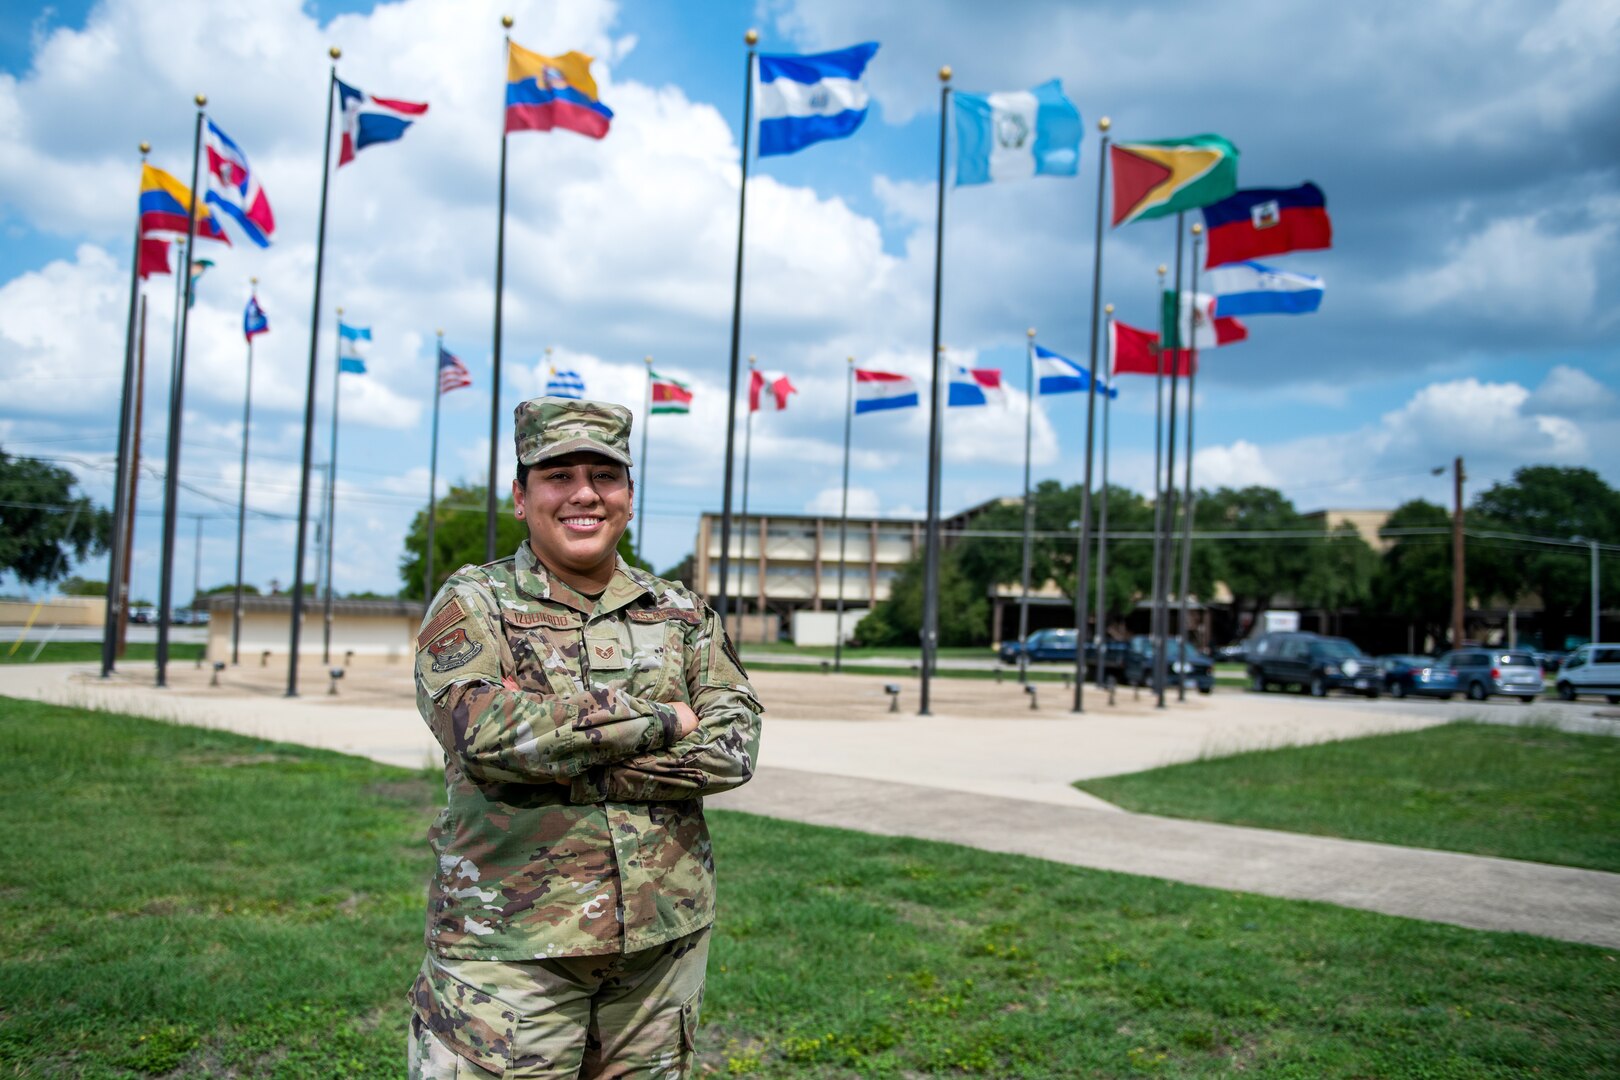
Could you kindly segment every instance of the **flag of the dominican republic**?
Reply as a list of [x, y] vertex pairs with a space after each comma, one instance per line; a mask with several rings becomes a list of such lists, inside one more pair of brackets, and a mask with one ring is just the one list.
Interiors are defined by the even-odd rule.
[[275, 225], [273, 213], [256, 174], [249, 166], [245, 153], [210, 119], [206, 125], [205, 139], [208, 177], [206, 201], [228, 215], [255, 244], [268, 248]]
[[855, 369], [854, 413], [858, 415], [870, 412], [919, 406], [919, 395], [912, 378], [901, 374], [874, 370]]
[[1161, 361], [1164, 366], [1163, 374], [1173, 376], [1184, 375], [1195, 368], [1191, 353], [1178, 350], [1164, 350], [1162, 354], [1159, 348], [1159, 335], [1113, 320], [1110, 324], [1110, 342], [1111, 368], [1114, 376], [1125, 374], [1159, 375]]
[[994, 394], [997, 400], [1001, 401], [1001, 372], [996, 369], [971, 369], [961, 365], [953, 365], [948, 385], [947, 406], [982, 406], [988, 404], [990, 395]]
[[1027, 91], [1000, 92], [981, 95], [965, 93], [954, 94], [958, 138], [957, 185], [964, 185], [1025, 178], [1038, 175], [1076, 176], [1083, 128], [1079, 111], [1064, 95], [1060, 80], [1054, 79]]
[[585, 397], [585, 384], [583, 378], [577, 371], [569, 370], [560, 371], [553, 366], [550, 370], [549, 376], [545, 389], [545, 395], [579, 400]]
[[455, 389], [472, 386], [472, 382], [469, 371], [458, 357], [450, 353], [440, 344], [438, 348], [438, 370], [439, 376], [438, 391], [441, 395]]
[[649, 370], [649, 378], [651, 382], [651, 414], [676, 414], [685, 415], [690, 413], [693, 392], [687, 385], [673, 378], [664, 376]]
[[1325, 294], [1325, 285], [1320, 277], [1283, 270], [1252, 261], [1243, 261], [1220, 266], [1207, 273], [1208, 286], [1216, 298], [1214, 313], [1216, 317], [1309, 313], [1317, 311]]
[[834, 51], [807, 55], [761, 54], [758, 58], [759, 157], [792, 153], [819, 141], [848, 137], [860, 127], [868, 112], [869, 96], [862, 80], [865, 68], [879, 47], [878, 43], [869, 42]]
[[371, 145], [399, 140], [412, 123], [428, 111], [428, 104], [376, 97], [338, 80], [337, 85], [342, 116], [342, 136], [338, 167], [352, 162], [359, 151]]
[[[148, 165], [143, 165], [141, 191], [139, 200], [140, 230], [143, 237], [153, 233], [185, 235], [188, 231], [188, 207], [192, 202], [191, 190], [167, 172]], [[218, 221], [209, 210], [206, 199], [198, 199], [195, 206], [196, 236], [229, 244], [229, 240]]]
[[370, 327], [355, 327], [339, 322], [339, 373], [365, 374], [367, 371], [364, 360], [364, 354], [368, 352], [372, 339]]
[[1309, 182], [1292, 189], [1245, 189], [1202, 209], [1208, 244], [1205, 266], [1211, 268], [1229, 263], [1299, 250], [1325, 249], [1332, 247], [1332, 225], [1325, 207], [1325, 196], [1317, 185]]
[[1162, 324], [1165, 328], [1165, 350], [1193, 348], [1202, 350], [1214, 348], [1246, 340], [1249, 332], [1236, 318], [1218, 317], [1214, 314], [1215, 296], [1205, 293], [1182, 292], [1179, 304], [1174, 290], [1167, 290], [1162, 293]]
[[600, 140], [608, 132], [613, 112], [600, 102], [597, 86], [590, 72], [591, 56], [573, 50], [558, 57], [543, 56], [509, 41], [508, 77], [506, 89], [506, 132], [529, 130], [549, 131], [556, 127]]
[[243, 329], [245, 340], [251, 342], [256, 335], [268, 332], [269, 328], [267, 316], [257, 300], [255, 295], [251, 295], [244, 312], [243, 319]]
[[[1090, 383], [1090, 371], [1080, 364], [1036, 344], [1034, 360], [1037, 392], [1041, 396], [1086, 391]], [[1117, 390], [1099, 379], [1098, 391], [1117, 398]]]
[[769, 411], [778, 411], [787, 409], [789, 396], [798, 392], [786, 374], [779, 372], [763, 372], [752, 368], [750, 374], [749, 401], [750, 412], [756, 412], [762, 409]]

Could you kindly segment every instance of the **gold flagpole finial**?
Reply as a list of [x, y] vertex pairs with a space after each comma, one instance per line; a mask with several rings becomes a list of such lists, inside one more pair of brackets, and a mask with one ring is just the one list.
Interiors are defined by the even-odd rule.
[[1191, 231], [1195, 237], [1201, 235], [1204, 230], [1203, 224], [1195, 222], [1191, 227]]
[[250, 285], [256, 286], [258, 279], [255, 275], [254, 277], [250, 277]]
[[329, 56], [334, 62], [341, 58], [342, 52], [341, 48], [335, 45], [328, 48]]
[[653, 363], [653, 358], [650, 354], [644, 357], [644, 363], [650, 371]]
[[207, 101], [206, 95], [199, 93], [195, 95], [194, 99], [198, 108], [206, 107]]
[[852, 367], [856, 362], [856, 358], [853, 356], [848, 356], [847, 361]]
[[755, 366], [756, 360], [756, 356], [751, 354], [748, 358], [748, 362], [751, 368]]
[[142, 141], [139, 145], [139, 151], [144, 156], [149, 154], [151, 147], [150, 142]]
[[944, 65], [939, 70], [938, 77], [941, 82], [949, 82], [953, 76], [952, 68], [948, 65]]
[[1168, 268], [1166, 264], [1159, 264], [1157, 271], [1158, 275], [1162, 278], [1166, 276], [1168, 271]]
[[1098, 129], [1103, 132], [1107, 132], [1111, 127], [1111, 118], [1104, 116], [1098, 120]]
[[1036, 328], [1030, 327], [1027, 331], [1027, 336], [1031, 339], [1035, 338], [1037, 334]]
[[438, 328], [436, 331], [436, 337], [442, 339], [444, 332], [442, 328]]
[[503, 15], [501, 18], [501, 23], [504, 29], [509, 30], [512, 28], [514, 20], [512, 16], [508, 15]]
[[335, 310], [337, 315], [340, 316], [343, 314], [344, 309], [339, 305]]
[[751, 47], [757, 44], [759, 37], [758, 30], [751, 28], [745, 32], [744, 39], [746, 44]]
[[1104, 309], [1105, 315], [1112, 317], [1114, 310], [1114, 304], [1110, 303], [1105, 305]]

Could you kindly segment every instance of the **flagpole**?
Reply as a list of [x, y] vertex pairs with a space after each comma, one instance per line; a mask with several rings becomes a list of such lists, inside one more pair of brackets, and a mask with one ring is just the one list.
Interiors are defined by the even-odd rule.
[[[1178, 651], [1184, 663], [1186, 659], [1189, 609], [1188, 596], [1190, 580], [1192, 516], [1194, 507], [1192, 485], [1195, 387], [1197, 356], [1197, 292], [1200, 249], [1204, 225], [1195, 222], [1190, 228], [1193, 235], [1191, 255], [1190, 288], [1194, 306], [1193, 329], [1188, 349], [1189, 362], [1188, 367], [1187, 423], [1184, 495], [1182, 502], [1183, 528], [1180, 574], [1181, 601], [1178, 626], [1181, 643]], [[1178, 687], [1178, 701], [1184, 701], [1186, 693], [1184, 677]], [[1178, 298], [1177, 316], [1180, 311]]]
[[1169, 593], [1172, 581], [1170, 560], [1174, 547], [1174, 534], [1177, 510], [1175, 500], [1176, 433], [1179, 371], [1184, 367], [1184, 350], [1180, 337], [1180, 314], [1184, 233], [1184, 212], [1177, 213], [1175, 296], [1170, 312], [1177, 335], [1177, 347], [1173, 356], [1167, 417], [1164, 488], [1166, 508], [1163, 524], [1165, 534], [1162, 555], [1164, 566], [1160, 579], [1163, 611], [1160, 627], [1160, 636], [1155, 655], [1158, 678], [1156, 707], [1164, 708], [1167, 679], [1169, 675]]
[[156, 686], [167, 687], [166, 672], [169, 650], [169, 623], [172, 609], [173, 561], [177, 516], [178, 482], [184, 394], [184, 374], [190, 303], [189, 262], [196, 235], [197, 188], [206, 95], [198, 94], [194, 98], [197, 108], [195, 123], [193, 163], [188, 211], [187, 260], [183, 269], [187, 300], [181, 307], [176, 361], [172, 379], [166, 464], [158, 630], [156, 656]]
[[945, 196], [946, 141], [948, 128], [951, 69], [948, 65], [940, 68], [938, 75], [941, 82], [941, 103], [936, 216], [936, 248], [931, 360], [932, 372], [929, 429], [925, 557], [925, 578], [921, 640], [919, 715], [930, 715], [932, 671], [937, 647], [940, 543], [940, 384], [942, 348], [940, 337], [941, 318], [943, 227]]
[[116, 643], [117, 655], [122, 658], [127, 650], [127, 630], [129, 614], [128, 596], [130, 589], [133, 542], [135, 528], [144, 405], [144, 382], [148, 299], [143, 290], [140, 300], [139, 326], [136, 349], [136, 376], [133, 400], [133, 413], [130, 443], [130, 460], [122, 568], [120, 587], [126, 600], [116, 627], [117, 639]]
[[325, 546], [325, 576], [323, 622], [323, 664], [329, 664], [333, 617], [333, 558], [335, 527], [335, 498], [341, 375], [342, 371], [342, 306], [335, 309], [337, 327], [336, 348], [334, 359], [334, 383], [330, 448], [328, 467], [327, 504]]
[[639, 462], [641, 471], [641, 478], [638, 513], [642, 520], [636, 531], [635, 542], [635, 554], [638, 561], [642, 561], [643, 535], [646, 525], [645, 504], [648, 466], [647, 455], [648, 438], [652, 403], [653, 357], [649, 355], [643, 358], [647, 373], [644, 397], [644, 408], [641, 419], [642, 423], [642, 438]]
[[[505, 104], [503, 99], [501, 145], [499, 171], [498, 219], [496, 266], [488, 472], [486, 499], [486, 533], [485, 562], [495, 561], [497, 555], [497, 487], [501, 398], [501, 376], [504, 274], [504, 246], [507, 173], [507, 148], [509, 136], [506, 126]], [[503, 15], [500, 22], [505, 30], [506, 58], [510, 62], [510, 30], [514, 21], [510, 15]]]
[[[1107, 162], [1108, 132], [1111, 120], [1105, 116], [1097, 121], [1100, 133], [1098, 180], [1095, 223], [1094, 261], [1090, 332], [1090, 367], [1088, 379], [1084, 463], [1077, 557], [1076, 600], [1077, 653], [1074, 686], [1073, 713], [1084, 713], [1084, 688], [1086, 677], [1085, 644], [1088, 638], [1091, 530], [1091, 500], [1096, 402], [1098, 339], [1103, 242], [1103, 202]], [[1099, 652], [1099, 672], [1102, 666]]]
[[1025, 444], [1023, 483], [1023, 524], [1021, 578], [1018, 636], [1020, 642], [1018, 680], [1022, 684], [1028, 681], [1028, 606], [1031, 587], [1032, 533], [1034, 513], [1031, 492], [1032, 419], [1037, 387], [1034, 365], [1034, 356], [1036, 329], [1032, 327], [1027, 330], [1026, 358], [1028, 395], [1026, 409]]
[[[839, 537], [838, 585], [836, 604], [837, 615], [836, 619], [834, 671], [841, 673], [841, 657], [843, 641], [845, 567], [848, 509], [849, 478], [855, 371], [855, 359], [852, 355], [848, 360], [849, 371], [847, 389], [844, 440], [843, 477]], [[873, 600], [869, 597], [869, 608]]]
[[[1155, 296], [1160, 308], [1160, 343], [1155, 349], [1156, 380], [1155, 385], [1155, 430], [1153, 489], [1154, 514], [1149, 639], [1156, 645], [1159, 636], [1161, 559], [1163, 510], [1162, 485], [1163, 418], [1164, 400], [1163, 296], [1165, 280], [1168, 268], [1164, 263], [1157, 267], [1158, 285]], [[1158, 686], [1158, 666], [1155, 660], [1152, 671], [1153, 686]]]
[[424, 603], [431, 603], [434, 593], [434, 539], [436, 512], [436, 475], [442, 388], [443, 328], [436, 330], [436, 349], [434, 366], [434, 405], [430, 457], [430, 495], [426, 529], [424, 580]]
[[[254, 342], [252, 335], [247, 335], [247, 364], [245, 386], [243, 440], [239, 486], [238, 527], [234, 597], [233, 601], [231, 663], [234, 667], [239, 664], [239, 646], [242, 615], [243, 575], [246, 483], [251, 412], [251, 396]], [[253, 276], [250, 280], [255, 297], [257, 278]]]
[[[1107, 584], [1107, 545], [1109, 502], [1109, 460], [1111, 403], [1114, 385], [1113, 356], [1111, 345], [1108, 351], [1108, 387], [1110, 392], [1104, 396], [1103, 409], [1102, 443], [1097, 571], [1097, 631], [1095, 636], [1098, 659], [1097, 683], [1100, 688], [1107, 686], [1106, 665], [1106, 628], [1108, 611]], [[1104, 308], [1106, 323], [1104, 332], [1108, 342], [1112, 343], [1113, 305], [1108, 303]]]
[[[136, 315], [140, 291], [141, 213], [138, 199], [134, 234], [120, 414], [118, 427], [114, 492], [113, 529], [109, 553], [109, 572], [104, 615], [101, 655], [101, 678], [109, 677], [115, 665], [117, 628], [127, 599], [122, 593], [126, 506], [129, 480], [129, 432], [133, 407], [132, 394], [134, 380]], [[151, 145], [144, 141], [139, 145], [143, 170]]]
[[[734, 281], [734, 297], [729, 366], [729, 382], [720, 541], [719, 588], [716, 606], [721, 626], [726, 627], [729, 607], [730, 544], [733, 494], [736, 404], [739, 388], [740, 315], [741, 311], [746, 210], [752, 120], [751, 115], [754, 61], [758, 32], [750, 28], [745, 34], [745, 42], [748, 47], [745, 63], [744, 117], [742, 131], [738, 231]], [[707, 581], [701, 587], [707, 592]]]
[[[742, 475], [741, 512], [739, 518], [739, 561], [746, 561], [748, 504], [751, 454], [751, 435], [754, 412], [752, 401], [752, 380], [757, 357], [750, 355], [748, 359], [750, 374], [750, 403], [745, 422], [745, 449]], [[741, 584], [743, 573], [739, 565], [738, 578], [739, 582], [737, 626], [740, 638], [743, 629], [745, 604]]]
[[303, 591], [314, 419], [318, 338], [329, 183], [331, 172], [330, 155], [334, 97], [336, 89], [335, 62], [341, 55], [340, 49], [334, 45], [328, 50], [333, 63], [330, 67], [325, 138], [323, 142], [323, 171], [318, 226], [309, 352], [307, 368], [299, 502], [299, 511], [290, 623], [289, 667], [286, 697], [297, 696], [298, 665], [303, 607]]

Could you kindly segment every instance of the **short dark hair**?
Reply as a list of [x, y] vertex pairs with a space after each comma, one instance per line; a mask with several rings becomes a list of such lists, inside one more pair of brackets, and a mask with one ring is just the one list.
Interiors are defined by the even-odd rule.
[[[526, 490], [526, 481], [530, 471], [544, 463], [526, 464], [519, 462], [516, 468], [516, 480], [520, 488]], [[632, 486], [634, 482], [632, 470], [629, 466], [625, 466], [626, 479]]]

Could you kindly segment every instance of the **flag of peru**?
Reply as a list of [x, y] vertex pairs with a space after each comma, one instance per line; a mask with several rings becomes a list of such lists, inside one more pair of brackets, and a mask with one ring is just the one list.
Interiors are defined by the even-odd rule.
[[256, 175], [249, 166], [245, 153], [210, 119], [206, 125], [205, 139], [208, 179], [206, 201], [228, 215], [254, 243], [261, 247], [268, 247], [275, 225], [273, 213]]
[[428, 104], [375, 97], [338, 80], [337, 84], [342, 115], [342, 138], [338, 167], [352, 162], [359, 151], [371, 145], [400, 139], [413, 122], [428, 111]]
[[989, 394], [995, 394], [1000, 401], [1001, 373], [998, 369], [972, 369], [959, 365], [954, 365], [948, 386], [947, 406], [982, 406], [988, 404]]
[[1323, 249], [1332, 247], [1332, 225], [1325, 207], [1325, 196], [1317, 185], [1309, 182], [1292, 189], [1246, 189], [1202, 209], [1208, 242], [1206, 268], [1299, 250]]
[[750, 373], [749, 404], [750, 412], [755, 412], [765, 409], [771, 411], [781, 411], [787, 408], [789, 395], [797, 393], [797, 389], [791, 383], [787, 375], [778, 372], [766, 373], [752, 368]]
[[870, 412], [919, 406], [919, 395], [913, 380], [902, 374], [873, 370], [855, 369], [854, 413], [858, 415]]

